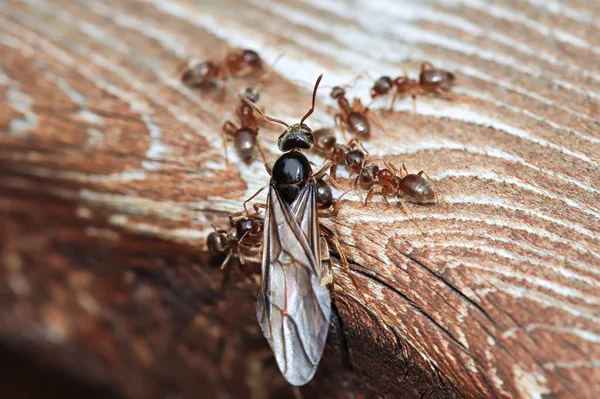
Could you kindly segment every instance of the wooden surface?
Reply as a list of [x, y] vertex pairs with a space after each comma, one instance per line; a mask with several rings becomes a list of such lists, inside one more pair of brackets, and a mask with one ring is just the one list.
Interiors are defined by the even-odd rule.
[[[225, 225], [227, 213], [240, 210], [242, 201], [269, 180], [262, 164], [242, 166], [230, 150], [231, 167], [225, 169], [219, 128], [226, 119], [235, 119], [236, 93], [253, 80], [231, 80], [224, 103], [215, 94], [194, 92], [180, 85], [174, 70], [186, 56], [220, 58], [230, 46], [254, 48], [269, 62], [284, 53], [260, 98], [270, 114], [294, 122], [308, 108], [310, 88], [319, 72], [325, 74], [323, 86], [346, 82], [359, 72], [416, 75], [422, 59], [457, 73], [459, 101], [420, 97], [418, 105], [422, 130], [415, 134], [409, 99], [383, 120], [393, 139], [376, 133], [366, 145], [370, 153], [415, 170], [425, 169], [433, 179], [441, 205], [410, 208], [428, 234], [421, 236], [399, 207], [384, 208], [380, 199], [362, 209], [358, 192], [348, 196], [338, 217], [324, 221], [340, 235], [365, 302], [342, 269], [336, 268], [335, 318], [326, 353], [314, 382], [302, 390], [305, 397], [430, 397], [597, 398], [600, 394], [600, 121], [600, 3], [594, 0], [554, 1], [521, 0], [373, 1], [231, 1], [4, 0], [0, 5], [0, 336], [6, 344], [73, 374], [134, 398], [287, 397], [293, 393], [280, 376], [255, 319], [256, 271], [232, 269], [227, 279], [203, 251], [210, 224]], [[325, 87], [318, 96], [318, 110], [310, 120], [311, 127], [334, 125], [326, 105], [334, 105]], [[276, 159], [279, 128], [268, 126], [261, 130], [270, 163]], [[369, 82], [366, 78], [349, 92], [367, 102]], [[384, 99], [373, 106], [375, 110], [388, 106]]]

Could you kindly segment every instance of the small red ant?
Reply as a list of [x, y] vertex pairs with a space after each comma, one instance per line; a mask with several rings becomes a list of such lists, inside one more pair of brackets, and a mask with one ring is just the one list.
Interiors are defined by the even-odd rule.
[[351, 175], [355, 173], [359, 174], [362, 169], [364, 162], [368, 152], [360, 142], [356, 139], [352, 139], [346, 144], [338, 144], [332, 129], [328, 128], [322, 128], [314, 131], [315, 142], [314, 149], [319, 152], [325, 155], [327, 160], [331, 161], [329, 173], [330, 176], [335, 182], [338, 165], [343, 162], [350, 169]]
[[[258, 137], [258, 122], [254, 114], [254, 108], [249, 105], [246, 101], [241, 100], [237, 113], [241, 123], [241, 128], [229, 120], [224, 123], [222, 129], [226, 160], [228, 163], [227, 154], [227, 137], [230, 136], [234, 138], [234, 145], [239, 157], [248, 165], [256, 158], [256, 148], [260, 151], [263, 159], [266, 163], [266, 158], [262, 146]], [[259, 98], [259, 93], [249, 88], [242, 94], [253, 103], [257, 102]]]
[[421, 205], [438, 203], [438, 199], [428, 176], [423, 170], [415, 174], [410, 174], [403, 163], [402, 168], [406, 174], [403, 176], [402, 170], [384, 161], [386, 168], [381, 169], [376, 164], [370, 164], [363, 167], [359, 175], [355, 180], [355, 187], [360, 185], [360, 189], [369, 190], [364, 203], [364, 207], [372, 197], [377, 186], [381, 186], [381, 193], [387, 205], [389, 206], [388, 196], [396, 196], [404, 210], [411, 218], [413, 222], [422, 233], [424, 232], [413, 216], [405, 202], [405, 199]]
[[[404, 71], [404, 75], [392, 80], [389, 76], [383, 76], [376, 80], [371, 90], [371, 97], [374, 99], [381, 96], [387, 95], [394, 89], [394, 92], [389, 110], [392, 111], [395, 102], [397, 98], [410, 94], [413, 101], [413, 110], [416, 118], [417, 113], [416, 106], [416, 95], [428, 93], [431, 94], [444, 94], [451, 98], [455, 98], [449, 91], [453, 85], [456, 79], [454, 73], [442, 69], [436, 68], [429, 62], [423, 62], [420, 68], [419, 81], [409, 78]], [[417, 119], [416, 125], [417, 131], [419, 127]]]
[[256, 212], [250, 215], [247, 211], [234, 213], [229, 215], [230, 227], [229, 231], [218, 229], [213, 226], [214, 231], [209, 234], [207, 238], [207, 245], [209, 252], [217, 254], [228, 253], [221, 265], [221, 269], [224, 269], [230, 261], [234, 253], [236, 253], [241, 265], [248, 261], [256, 263], [260, 263], [260, 248], [262, 241], [262, 236], [264, 227], [262, 218], [255, 207]]
[[371, 134], [371, 130], [370, 121], [376, 124], [386, 135], [390, 135], [381, 122], [371, 111], [367, 106], [364, 106], [359, 98], [354, 98], [351, 106], [346, 96], [346, 90], [340, 86], [334, 86], [329, 96], [338, 101], [339, 111], [334, 116], [335, 124], [341, 129], [344, 136], [347, 129], [351, 133], [364, 139], [368, 139]]
[[208, 88], [213, 87], [231, 77], [240, 77], [252, 74], [258, 77], [262, 76], [265, 72], [266, 66], [259, 54], [255, 51], [247, 49], [233, 49], [228, 52], [223, 60], [217, 61], [204, 61], [194, 58], [190, 58], [185, 61], [179, 69], [182, 82], [189, 87]]

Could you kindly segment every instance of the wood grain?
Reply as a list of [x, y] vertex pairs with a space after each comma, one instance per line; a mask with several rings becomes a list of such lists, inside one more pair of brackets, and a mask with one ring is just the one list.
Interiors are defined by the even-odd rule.
[[[399, 207], [385, 208], [381, 198], [362, 208], [358, 192], [347, 196], [339, 216], [324, 222], [339, 234], [361, 293], [351, 283], [346, 271], [335, 267], [335, 304], [338, 316], [316, 381], [303, 390], [307, 397], [429, 397], [596, 398], [600, 391], [600, 110], [600, 3], [593, 1], [484, 0], [378, 1], [224, 1], [8, 0], [0, 4], [0, 286], [0, 337], [6, 342], [131, 397], [197, 397], [198, 391], [220, 397], [275, 397], [292, 394], [278, 374], [254, 318], [256, 275], [234, 269], [222, 288], [222, 277], [202, 251], [211, 224], [224, 225], [227, 213], [240, 210], [242, 201], [269, 181], [263, 165], [242, 166], [230, 149], [231, 168], [224, 167], [220, 127], [226, 119], [235, 120], [236, 94], [253, 80], [231, 80], [225, 100], [181, 86], [175, 71], [185, 57], [219, 58], [231, 47], [255, 48], [270, 62], [284, 52], [260, 98], [270, 115], [295, 122], [307, 109], [313, 80], [322, 72], [325, 86], [348, 82], [359, 72], [416, 75], [423, 59], [457, 73], [456, 102], [427, 96], [417, 100], [421, 129], [415, 132], [410, 99], [397, 103], [396, 112], [382, 119], [394, 138], [376, 134], [366, 145], [371, 155], [430, 174], [442, 203], [438, 207], [410, 207], [427, 234], [421, 235]], [[327, 105], [335, 105], [323, 88], [310, 126], [334, 126]], [[276, 159], [278, 128], [266, 126], [260, 131], [271, 163]], [[362, 79], [349, 93], [368, 103], [369, 79]], [[388, 107], [383, 99], [372, 106], [376, 110]]]

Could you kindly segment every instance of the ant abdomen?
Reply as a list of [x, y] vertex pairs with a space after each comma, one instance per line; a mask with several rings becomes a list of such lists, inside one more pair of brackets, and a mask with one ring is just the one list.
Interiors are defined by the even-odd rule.
[[334, 199], [332, 191], [330, 186], [322, 179], [317, 179], [316, 186], [316, 200], [319, 208], [325, 209], [331, 207], [333, 203]]
[[409, 174], [402, 178], [399, 185], [399, 196], [403, 197], [419, 204], [435, 203], [437, 200], [432, 184], [420, 173], [418, 174]]
[[313, 131], [314, 141], [314, 149], [319, 152], [327, 155], [336, 144], [337, 142], [333, 129], [329, 128], [320, 128]]
[[361, 113], [357, 112], [351, 112], [347, 118], [348, 130], [353, 134], [361, 138], [365, 139], [369, 137], [371, 132], [369, 122], [365, 115]]
[[228, 237], [226, 233], [220, 232], [215, 231], [210, 233], [207, 238], [207, 246], [209, 251], [213, 253], [223, 253], [229, 250], [229, 241]]
[[388, 94], [394, 87], [394, 83], [389, 76], [383, 76], [376, 80], [371, 90], [371, 97], [374, 98], [384, 95]]
[[424, 89], [429, 91], [442, 90], [449, 90], [454, 82], [455, 80], [455, 75], [451, 72], [445, 70], [439, 69], [425, 69], [420, 73], [419, 78], [419, 83]]
[[248, 128], [240, 128], [236, 133], [234, 139], [234, 145], [237, 152], [242, 161], [248, 164], [252, 163], [256, 157], [257, 153], [257, 137], [256, 132]]

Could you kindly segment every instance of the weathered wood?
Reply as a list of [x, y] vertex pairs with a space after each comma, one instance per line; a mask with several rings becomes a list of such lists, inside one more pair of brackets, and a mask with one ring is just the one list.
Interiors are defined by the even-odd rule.
[[[225, 168], [219, 126], [235, 116], [235, 92], [252, 83], [251, 79], [231, 80], [225, 102], [218, 101], [218, 93], [200, 93], [182, 86], [175, 75], [176, 66], [189, 54], [216, 59], [230, 47], [254, 47], [269, 61], [284, 53], [260, 98], [270, 114], [293, 122], [306, 111], [314, 78], [323, 71], [325, 85], [348, 82], [357, 72], [415, 75], [422, 59], [454, 71], [458, 74], [457, 101], [419, 97], [420, 132], [415, 134], [411, 100], [402, 100], [384, 122], [394, 139], [376, 133], [367, 146], [372, 155], [429, 172], [442, 202], [438, 207], [410, 207], [427, 234], [421, 236], [399, 207], [384, 208], [380, 199], [363, 209], [358, 193], [348, 195], [339, 216], [325, 221], [340, 237], [362, 294], [336, 264], [335, 317], [324, 359], [314, 382], [302, 390], [310, 397], [528, 397], [594, 398], [600, 390], [600, 186], [600, 130], [598, 104], [600, 96], [600, 7], [597, 1], [546, 2], [530, 0], [394, 1], [224, 1], [8, 0], [0, 4], [0, 293], [0, 337], [4, 343], [29, 352], [68, 372], [108, 386], [129, 397], [277, 397], [294, 394], [280, 376], [254, 317], [257, 271], [232, 269], [227, 279], [202, 251], [211, 223], [224, 225], [228, 212], [240, 210], [242, 201], [267, 182], [268, 176], [260, 162], [245, 168], [230, 150], [231, 168]], [[310, 126], [334, 125], [326, 105], [335, 105], [323, 88]], [[277, 158], [277, 126], [260, 130], [271, 162]], [[363, 79], [349, 93], [368, 102], [369, 79]], [[388, 103], [379, 100], [372, 108], [385, 108]]]

